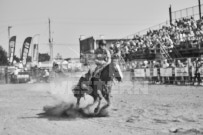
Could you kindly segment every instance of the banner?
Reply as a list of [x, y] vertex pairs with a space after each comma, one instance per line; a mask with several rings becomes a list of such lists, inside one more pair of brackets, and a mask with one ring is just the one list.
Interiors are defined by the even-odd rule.
[[159, 76], [158, 75], [157, 70], [157, 68], [153, 68], [153, 72], [152, 76], [155, 77]]
[[167, 77], [172, 76], [172, 68], [160, 68], [160, 75], [163, 77]]
[[13, 58], [15, 54], [15, 50], [16, 40], [16, 36], [14, 36], [10, 38], [9, 41], [9, 53], [8, 51], [9, 55], [9, 63], [11, 63], [12, 65], [13, 61]]
[[152, 75], [151, 71], [153, 71], [149, 68], [144, 69], [146, 70], [146, 77], [151, 77]]
[[147, 68], [146, 71], [146, 77], [157, 77], [157, 68]]
[[175, 75], [176, 77], [181, 76], [189, 76], [189, 72], [188, 67], [185, 67], [181, 68], [175, 68]]
[[39, 35], [34, 35], [36, 36], [33, 36], [31, 43], [31, 49], [32, 53], [31, 51], [32, 62], [33, 64], [37, 64], [38, 63], [38, 59], [39, 47], [38, 48], [39, 44]]
[[203, 77], [203, 67], [201, 67], [199, 68], [200, 76], [201, 77]]
[[145, 77], [145, 73], [144, 69], [134, 69], [134, 77]]
[[32, 38], [33, 37], [27, 37], [24, 42], [23, 45], [22, 51], [21, 58], [23, 65], [26, 65], [27, 61], [27, 58], [29, 53], [30, 45]]

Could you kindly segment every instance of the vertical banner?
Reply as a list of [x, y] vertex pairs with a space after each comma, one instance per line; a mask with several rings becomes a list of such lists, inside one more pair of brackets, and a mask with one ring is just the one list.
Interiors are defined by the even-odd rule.
[[26, 65], [27, 61], [27, 59], [29, 51], [32, 38], [33, 37], [27, 37], [24, 42], [23, 45], [22, 51], [21, 58], [23, 65]]
[[9, 40], [9, 53], [8, 51], [9, 55], [9, 63], [13, 64], [11, 63], [13, 63], [13, 58], [15, 54], [15, 50], [16, 40], [16, 36], [12, 36]]
[[31, 42], [31, 52], [32, 50], [31, 54], [32, 60], [32, 64], [36, 65], [38, 62], [38, 56], [39, 50], [38, 52], [39, 48], [39, 36], [41, 35], [37, 34], [39, 35], [34, 35]]

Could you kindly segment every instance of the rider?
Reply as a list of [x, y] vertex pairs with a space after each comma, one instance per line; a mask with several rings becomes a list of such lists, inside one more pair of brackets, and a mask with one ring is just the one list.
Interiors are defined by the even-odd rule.
[[93, 74], [93, 76], [97, 76], [97, 75], [99, 72], [100, 71], [106, 66], [111, 63], [111, 55], [109, 51], [106, 47], [106, 41], [104, 40], [100, 40], [98, 45], [100, 46], [95, 50], [95, 60], [96, 68]]
[[[96, 65], [96, 68], [90, 68], [89, 70], [83, 77], [90, 81], [92, 77], [96, 77], [99, 78], [99, 74], [102, 69], [106, 66], [111, 63], [111, 55], [109, 51], [106, 47], [106, 41], [104, 40], [100, 40], [98, 44], [99, 45], [97, 49], [95, 50], [94, 57], [94, 61]], [[88, 89], [88, 83], [90, 82], [86, 81], [88, 82], [83, 82], [84, 85], [82, 86], [84, 89]]]

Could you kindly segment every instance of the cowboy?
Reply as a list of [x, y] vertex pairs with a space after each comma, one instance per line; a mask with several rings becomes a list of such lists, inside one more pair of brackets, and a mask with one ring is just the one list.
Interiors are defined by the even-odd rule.
[[84, 89], [88, 89], [88, 86], [92, 77], [96, 77], [99, 78], [99, 74], [102, 69], [106, 66], [111, 63], [111, 55], [109, 51], [106, 47], [106, 42], [105, 40], [101, 40], [98, 45], [100, 46], [96, 49], [94, 54], [95, 56], [94, 60], [96, 65], [96, 68], [90, 68], [88, 72], [84, 75], [83, 76], [86, 80], [90, 80], [82, 83], [82, 88]]
[[101, 40], [101, 42], [100, 40], [98, 45], [100, 46], [95, 50], [95, 61], [96, 67], [94, 72], [93, 75], [94, 76], [96, 77], [101, 70], [106, 66], [111, 63], [111, 55], [109, 51], [106, 47], [106, 42], [105, 40]]

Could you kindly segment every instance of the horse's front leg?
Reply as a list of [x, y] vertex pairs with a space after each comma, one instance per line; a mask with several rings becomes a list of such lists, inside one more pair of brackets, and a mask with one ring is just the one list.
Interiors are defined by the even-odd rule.
[[100, 109], [103, 110], [109, 107], [111, 103], [110, 100], [111, 96], [112, 98], [111, 93], [112, 84], [111, 81], [108, 85], [108, 86], [105, 87], [106, 91], [106, 97], [105, 95], [106, 104]]
[[80, 102], [81, 97], [77, 97], [76, 109], [77, 108], [79, 108]]
[[102, 97], [103, 97], [102, 94], [100, 90], [96, 91], [98, 92], [98, 96], [96, 100], [97, 100], [98, 104], [94, 111], [94, 112], [96, 115], [99, 111], [101, 103]]

